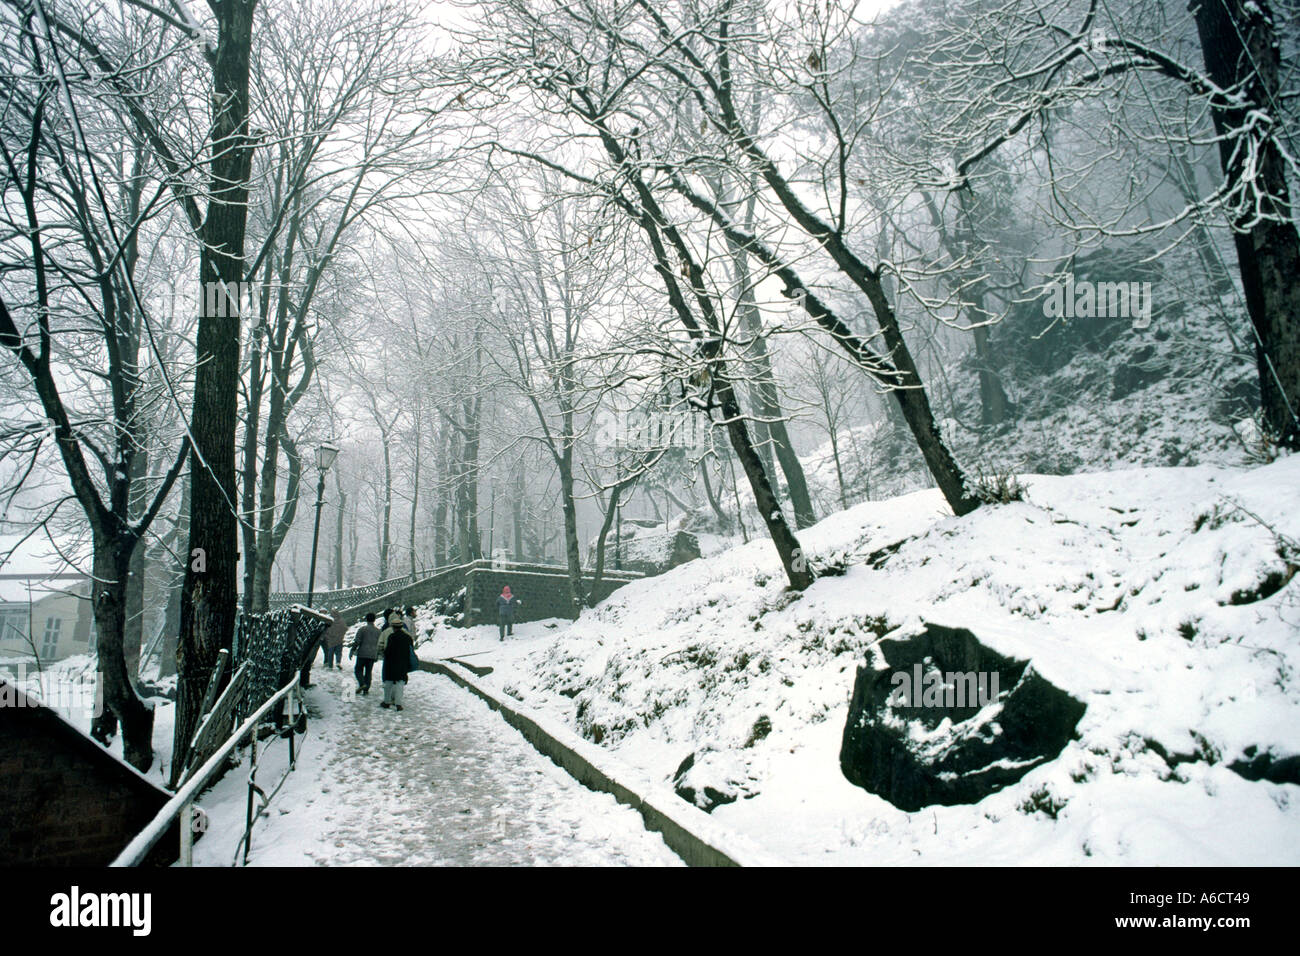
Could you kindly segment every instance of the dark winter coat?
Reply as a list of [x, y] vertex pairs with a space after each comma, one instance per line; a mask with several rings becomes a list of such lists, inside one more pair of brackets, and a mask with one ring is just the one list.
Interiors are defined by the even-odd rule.
[[330, 648], [340, 647], [344, 644], [345, 635], [349, 625], [343, 618], [339, 617], [334, 619], [325, 631], [321, 639], [322, 646]]
[[379, 655], [380, 630], [372, 624], [366, 624], [358, 631], [353, 644], [353, 656], [365, 659], [377, 659]]
[[413, 648], [413, 639], [403, 624], [396, 624], [389, 634], [383, 656], [382, 681], [405, 682], [410, 671], [410, 659]]
[[506, 623], [512, 623], [514, 619], [514, 607], [521, 602], [517, 596], [512, 596], [509, 600], [503, 595], [498, 595], [497, 602], [499, 621]]

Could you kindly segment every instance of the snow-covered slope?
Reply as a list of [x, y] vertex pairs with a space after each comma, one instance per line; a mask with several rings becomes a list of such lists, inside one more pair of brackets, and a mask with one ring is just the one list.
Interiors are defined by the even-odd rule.
[[[836, 863], [977, 862], [1300, 864], [1300, 786], [1246, 780], [1227, 765], [1269, 753], [1279, 758], [1300, 753], [1300, 585], [1293, 576], [1300, 559], [1300, 455], [1258, 468], [1157, 468], [1061, 477], [1027, 476], [1028, 500], [953, 519], [934, 490], [859, 505], [801, 533], [802, 544], [825, 574], [803, 595], [788, 592], [772, 545], [760, 540], [626, 587], [573, 625], [537, 634], [530, 653], [503, 656], [491, 679], [527, 702], [550, 710], [654, 779], [668, 782], [684, 758], [695, 753], [692, 782], [742, 797], [713, 811], [717, 817], [792, 860]], [[837, 753], [856, 667], [879, 635], [922, 619], [968, 628], [993, 649], [1024, 659], [1088, 705], [1077, 735], [1057, 759], [974, 806], [935, 807], [908, 814], [844, 781]]]
[[[1249, 416], [1258, 409], [1258, 382], [1244, 312], [1231, 294], [1213, 307], [1198, 304], [1171, 306], [1148, 329], [1119, 324], [1089, 338], [1087, 326], [1072, 330], [1056, 361], [1044, 367], [1016, 359], [1051, 323], [1046, 319], [1004, 330], [1003, 380], [1016, 411], [1000, 427], [981, 430], [978, 378], [967, 362], [930, 371], [927, 382], [934, 409], [953, 454], [971, 479], [1005, 470], [1055, 475], [1136, 467], [1245, 464], [1254, 450]], [[901, 422], [879, 417], [844, 428], [837, 438], [848, 500], [880, 499], [933, 485], [913, 440]], [[801, 456], [814, 500], [823, 513], [836, 505], [841, 491], [828, 440]]]

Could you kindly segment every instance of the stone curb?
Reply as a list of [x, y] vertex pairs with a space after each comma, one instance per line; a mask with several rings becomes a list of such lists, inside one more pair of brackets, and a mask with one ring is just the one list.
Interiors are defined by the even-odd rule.
[[523, 735], [531, 745], [591, 790], [611, 793], [618, 801], [640, 812], [647, 828], [660, 833], [668, 846], [690, 866], [782, 866], [787, 864], [720, 826], [700, 809], [691, 806], [666, 787], [654, 788], [643, 794], [623, 781], [631, 775], [614, 757], [556, 722], [519, 702], [483, 686], [466, 668], [449, 661], [431, 662], [421, 660], [421, 670], [446, 676], [483, 700]]

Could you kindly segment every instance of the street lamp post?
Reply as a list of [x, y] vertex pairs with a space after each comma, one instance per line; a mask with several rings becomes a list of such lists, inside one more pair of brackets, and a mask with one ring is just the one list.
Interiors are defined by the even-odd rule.
[[315, 518], [308, 587], [307, 607], [312, 607], [314, 592], [314, 580], [316, 571], [317, 551], [326, 474], [338, 455], [338, 448], [325, 444], [318, 447], [316, 453], [316, 465], [319, 475], [315, 508]]

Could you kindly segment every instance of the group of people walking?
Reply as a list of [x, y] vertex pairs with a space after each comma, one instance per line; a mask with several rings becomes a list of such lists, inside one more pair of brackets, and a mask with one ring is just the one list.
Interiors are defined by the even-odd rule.
[[402, 710], [405, 687], [410, 673], [420, 668], [415, 652], [415, 609], [408, 606], [404, 611], [399, 608], [390, 608], [383, 613], [383, 629], [376, 624], [376, 616], [373, 612], [366, 615], [366, 622], [358, 631], [351, 646], [350, 657], [356, 660], [354, 672], [357, 682], [357, 694], [368, 697], [371, 689], [373, 670], [376, 662], [382, 658], [381, 680], [383, 685], [383, 697], [380, 708]]
[[[368, 613], [349, 646], [349, 658], [355, 661], [354, 673], [357, 683], [357, 696], [368, 696], [371, 690], [374, 666], [382, 659], [381, 681], [383, 686], [382, 708], [402, 710], [405, 687], [410, 673], [420, 667], [415, 652], [415, 608], [408, 607], [385, 609], [381, 628], [375, 613]], [[342, 653], [349, 624], [339, 608], [331, 611], [333, 620], [321, 637], [320, 645], [324, 653], [326, 669], [341, 669]], [[513, 632], [514, 610], [522, 602], [506, 584], [497, 599], [497, 615], [500, 641]], [[305, 688], [310, 686], [310, 660], [301, 673], [301, 683]]]
[[[381, 681], [385, 692], [380, 707], [401, 710], [405, 686], [411, 671], [418, 669], [419, 665], [415, 652], [415, 609], [409, 606], [404, 609], [390, 608], [384, 611], [381, 629], [375, 613], [368, 613], [349, 646], [349, 658], [355, 661], [354, 671], [358, 696], [368, 696], [372, 686], [374, 665], [382, 659]], [[320, 646], [324, 654], [326, 669], [342, 669], [342, 653], [349, 624], [337, 608], [332, 611], [333, 620], [320, 639]], [[301, 686], [310, 687], [310, 660], [301, 674]]]

